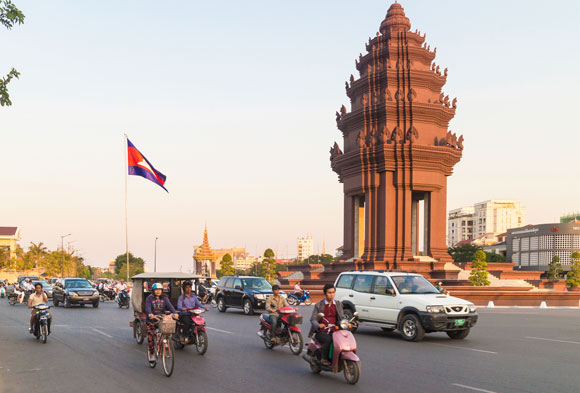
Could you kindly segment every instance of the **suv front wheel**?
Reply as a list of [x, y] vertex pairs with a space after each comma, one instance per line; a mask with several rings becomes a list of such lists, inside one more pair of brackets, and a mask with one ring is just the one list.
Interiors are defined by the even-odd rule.
[[217, 307], [219, 312], [225, 312], [227, 308], [225, 305], [225, 303], [223, 297], [220, 297], [217, 302]]
[[413, 314], [406, 314], [402, 319], [400, 323], [400, 331], [403, 338], [408, 341], [420, 341], [424, 338], [425, 331], [417, 315]]
[[243, 308], [244, 314], [249, 315], [253, 315], [254, 313], [253, 307], [252, 303], [250, 299], [245, 299], [243, 304]]

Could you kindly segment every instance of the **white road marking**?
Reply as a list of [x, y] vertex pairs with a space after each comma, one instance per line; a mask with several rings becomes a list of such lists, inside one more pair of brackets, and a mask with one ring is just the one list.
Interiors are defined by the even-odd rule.
[[92, 330], [98, 333], [100, 333], [100, 334], [109, 338], [113, 338], [114, 337], [97, 329], [95, 329], [93, 328]]
[[233, 334], [235, 333], [231, 332], [215, 328], [210, 327], [206, 327], [206, 329], [207, 329], [220, 332], [228, 334]]
[[469, 386], [455, 383], [451, 384], [454, 386], [455, 386], [471, 390], [476, 391], [487, 393], [497, 393], [492, 391], [474, 387]]
[[433, 343], [433, 345], [441, 346], [446, 347], [459, 349], [472, 351], [484, 353], [493, 354], [497, 354], [497, 352], [490, 351], [478, 349], [464, 347], [458, 346], [447, 345], [443, 344]]
[[575, 344], [580, 345], [580, 342], [564, 340], [554, 339], [545, 338], [535, 337], [526, 337], [524, 338], [530, 339], [546, 341], [557, 342], [564, 343]]

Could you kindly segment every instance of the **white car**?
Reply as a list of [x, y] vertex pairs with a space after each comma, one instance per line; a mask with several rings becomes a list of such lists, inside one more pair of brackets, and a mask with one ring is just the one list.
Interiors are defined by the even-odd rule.
[[340, 273], [335, 282], [336, 292], [336, 299], [343, 303], [345, 314], [350, 317], [357, 311], [360, 324], [379, 327], [386, 331], [399, 330], [403, 338], [409, 341], [419, 341], [423, 338], [425, 333], [443, 331], [452, 339], [462, 339], [468, 336], [471, 327], [475, 326], [478, 318], [475, 305], [465, 300], [443, 294], [421, 275], [401, 272], [377, 272], [352, 271]]

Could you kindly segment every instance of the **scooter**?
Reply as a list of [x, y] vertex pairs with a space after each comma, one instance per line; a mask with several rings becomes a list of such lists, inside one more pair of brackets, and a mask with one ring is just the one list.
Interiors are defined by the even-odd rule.
[[311, 305], [312, 303], [312, 299], [309, 294], [311, 292], [303, 290], [301, 296], [299, 297], [294, 293], [289, 293], [288, 296], [287, 300], [290, 305], [300, 305], [302, 302], [306, 305]]
[[260, 328], [257, 333], [259, 337], [263, 339], [265, 345], [268, 349], [272, 349], [277, 345], [283, 346], [287, 344], [294, 355], [300, 355], [303, 349], [304, 343], [300, 328], [296, 326], [301, 324], [303, 319], [301, 315], [297, 313], [295, 308], [291, 307], [284, 307], [276, 311], [280, 315], [278, 321], [278, 325], [283, 325], [280, 327], [275, 327], [275, 329], [280, 329], [280, 333], [272, 336], [271, 321], [269, 314], [260, 314]]
[[45, 304], [41, 304], [33, 307], [35, 311], [35, 319], [33, 327], [33, 333], [37, 340], [42, 339], [43, 344], [45, 344], [49, 335], [48, 328], [50, 317], [48, 309], [52, 307]]
[[119, 308], [125, 307], [128, 309], [130, 305], [129, 298], [130, 300], [129, 291], [125, 289], [121, 291], [117, 294], [116, 302], [117, 301]]
[[[343, 371], [346, 382], [350, 384], [356, 384], [359, 380], [361, 369], [360, 358], [356, 355], [357, 347], [356, 341], [353, 335], [349, 330], [356, 321], [358, 314], [356, 312], [351, 320], [343, 319], [337, 324], [327, 324], [327, 327], [331, 329], [333, 342], [331, 345], [330, 355], [331, 365], [327, 366], [321, 363], [321, 344], [317, 342], [313, 336], [309, 343], [307, 352], [302, 356], [309, 364], [312, 372], [316, 374], [325, 371], [336, 373]], [[324, 317], [324, 313], [317, 314], [321, 320], [328, 322]]]
[[183, 332], [184, 326], [178, 320], [177, 324], [178, 324], [176, 331], [173, 336], [173, 339], [175, 343], [175, 348], [182, 349], [187, 345], [195, 345], [197, 351], [199, 355], [204, 355], [208, 348], [208, 340], [206, 330], [206, 325], [205, 318], [201, 314], [206, 310], [197, 308], [195, 309], [189, 309], [185, 311], [192, 313], [191, 318], [193, 323], [189, 332]]

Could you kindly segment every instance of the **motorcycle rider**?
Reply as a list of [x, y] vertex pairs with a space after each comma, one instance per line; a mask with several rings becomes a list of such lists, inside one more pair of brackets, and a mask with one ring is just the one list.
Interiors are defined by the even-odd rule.
[[280, 296], [280, 289], [279, 285], [275, 284], [272, 288], [273, 295], [269, 297], [266, 302], [266, 310], [269, 314], [269, 316], [271, 323], [271, 334], [274, 340], [276, 340], [276, 334], [278, 334], [278, 321], [279, 315], [277, 312], [280, 308], [285, 307], [290, 307], [285, 297]]
[[[315, 304], [310, 320], [312, 326], [308, 337], [314, 337], [321, 345], [321, 361], [323, 365], [330, 366], [331, 362], [328, 360], [330, 347], [332, 343], [332, 335], [329, 328], [326, 326], [329, 324], [335, 324], [345, 318], [342, 303], [335, 300], [335, 287], [331, 284], [325, 284], [323, 291], [325, 296], [323, 300]], [[319, 318], [318, 314], [324, 313], [324, 319]]]
[[149, 355], [149, 361], [153, 362], [157, 360], [155, 355], [154, 346], [154, 338], [156, 327], [158, 321], [155, 317], [159, 315], [164, 315], [166, 311], [171, 311], [175, 320], [179, 317], [170, 301], [163, 293], [163, 285], [159, 283], [155, 283], [152, 288], [154, 292], [146, 298], [146, 306], [145, 308], [147, 316], [147, 331]]
[[[36, 313], [33, 307], [39, 305], [48, 303], [48, 297], [44, 291], [41, 283], [37, 283], [34, 285], [35, 293], [31, 294], [28, 300], [28, 308], [32, 310], [30, 321], [30, 326], [29, 333], [33, 333], [35, 318], [36, 320]], [[52, 315], [49, 311], [48, 330], [48, 334], [50, 334], [50, 330], [52, 318]]]
[[211, 277], [208, 277], [205, 281], [205, 283], [200, 283], [198, 287], [198, 294], [202, 300], [203, 305], [204, 303], [205, 305], [210, 294], [211, 286]]
[[184, 341], [184, 337], [189, 333], [192, 323], [191, 316], [191, 312], [186, 311], [189, 309], [199, 308], [204, 309], [208, 312], [209, 308], [203, 306], [195, 294], [192, 293], [192, 281], [185, 281], [182, 286], [184, 293], [179, 296], [177, 305], [180, 312], [179, 315], [179, 319], [183, 327], [183, 333], [181, 339], [183, 345]]

